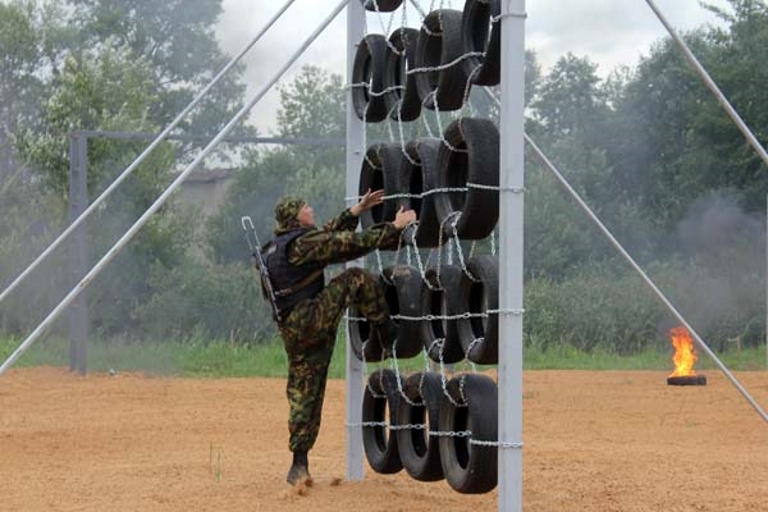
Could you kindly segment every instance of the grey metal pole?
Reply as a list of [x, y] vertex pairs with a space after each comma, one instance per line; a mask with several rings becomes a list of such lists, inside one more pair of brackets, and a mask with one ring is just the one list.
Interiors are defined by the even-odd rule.
[[499, 442], [498, 471], [499, 477], [498, 510], [502, 512], [518, 512], [522, 510], [522, 437], [523, 297], [524, 177], [524, 84], [525, 0], [503, 0], [501, 6], [501, 55], [502, 69], [500, 89], [502, 96], [500, 111], [500, 140], [505, 141], [500, 147], [500, 175], [499, 300], [499, 331], [498, 400], [498, 436]]
[[705, 84], [715, 96], [721, 105], [766, 165], [768, 165], [768, 154], [750, 129], [720, 90], [717, 85], [697, 59], [686, 44], [673, 28], [652, 0], [645, 0], [667, 30], [686, 58], [693, 66], [698, 74]]
[[170, 185], [150, 207], [83, 278], [45, 319], [22, 343], [0, 367], [1, 376], [50, 326], [67, 306], [78, 296], [103, 269], [149, 220], [154, 213], [165, 203], [170, 196], [183, 182], [186, 178], [248, 113], [253, 107], [274, 85], [307, 48], [346, 6], [351, 0], [343, 0], [307, 39], [269, 83], [264, 86], [249, 103], [244, 106], [227, 124], [222, 130], [179, 176]]
[[[87, 189], [87, 137], [75, 131], [69, 136], [70, 146], [69, 201], [70, 221], [74, 220], [84, 211], [88, 204]], [[89, 315], [86, 297], [82, 294], [73, 304], [68, 313], [69, 343], [69, 356], [70, 370], [74, 371], [79, 369], [83, 375], [86, 371], [86, 349], [89, 330]], [[76, 232], [70, 252], [70, 268], [74, 284], [86, 273], [89, 267], [87, 227], [83, 225]]]
[[766, 222], [765, 259], [765, 296], [766, 300], [765, 323], [765, 333], [766, 355], [766, 368], [768, 368], [768, 193], [766, 196]]
[[[348, 480], [362, 480], [364, 475], [362, 431], [360, 427], [362, 420], [363, 378], [363, 363], [357, 359], [351, 348], [349, 322], [347, 320], [346, 331], [346, 466]], [[352, 198], [358, 196], [358, 179], [364, 153], [364, 142], [365, 124], [357, 117], [352, 101], [352, 88], [347, 89], [346, 115], [347, 127], [346, 138], [346, 198]], [[356, 48], [364, 36], [365, 11], [360, 1], [352, 1], [347, 8], [347, 83], [351, 85]], [[350, 199], [349, 207], [355, 202]]]
[[180, 122], [202, 99], [208, 92], [251, 48], [295, 0], [289, 0], [246, 47], [221, 70], [214, 78], [193, 100], [122, 173], [119, 177], [101, 193], [88, 208], [69, 225], [49, 247], [45, 250], [13, 281], [6, 288], [0, 295], [0, 303], [15, 289], [26, 276], [30, 273], [68, 236], [126, 179], [138, 166], [166, 137]]

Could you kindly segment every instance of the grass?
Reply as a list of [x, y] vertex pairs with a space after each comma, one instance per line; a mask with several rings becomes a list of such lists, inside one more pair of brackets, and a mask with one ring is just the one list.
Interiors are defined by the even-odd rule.
[[[237, 377], [262, 377], [285, 378], [287, 370], [287, 359], [279, 339], [251, 347], [243, 347], [224, 342], [153, 343], [124, 341], [92, 342], [88, 348], [88, 372], [135, 371], [151, 374], [206, 378]], [[621, 356], [598, 350], [588, 353], [580, 352], [568, 346], [559, 346], [545, 351], [533, 349], [524, 352], [524, 370], [641, 370], [672, 371], [671, 350], [649, 350], [630, 356]], [[69, 346], [66, 339], [50, 338], [33, 346], [21, 356], [14, 366], [23, 367], [46, 365], [67, 367], [69, 363]], [[730, 370], [764, 370], [766, 366], [765, 347], [759, 347], [717, 354]], [[344, 377], [345, 355], [343, 337], [339, 337], [329, 372], [331, 379]], [[4, 362], [20, 344], [22, 340], [0, 337], [0, 362]], [[423, 369], [427, 365], [422, 356], [397, 362], [400, 371], [408, 372]], [[695, 370], [717, 370], [716, 363], [701, 353]], [[392, 360], [370, 365], [372, 371], [376, 366], [392, 367]], [[468, 362], [453, 366], [453, 370], [470, 369]]]

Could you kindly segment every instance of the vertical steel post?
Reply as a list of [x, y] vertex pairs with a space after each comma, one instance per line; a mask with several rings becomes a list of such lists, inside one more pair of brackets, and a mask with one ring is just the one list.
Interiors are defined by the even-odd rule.
[[[351, 350], [349, 324], [347, 321], [346, 333], [346, 463], [348, 480], [363, 480], [363, 450], [362, 431], [360, 425], [362, 421], [363, 366]], [[352, 101], [352, 88], [347, 89], [346, 115], [347, 123], [346, 146], [346, 198], [356, 197], [358, 193], [358, 179], [364, 152], [364, 123], [356, 116]], [[365, 14], [362, 4], [359, 0], [352, 0], [347, 7], [347, 83], [351, 85], [353, 67], [357, 46], [364, 36]], [[348, 207], [354, 204], [354, 200], [349, 200]]]
[[[88, 205], [87, 182], [87, 136], [74, 131], [70, 136], [69, 214], [70, 222], [74, 222], [84, 212]], [[87, 370], [87, 348], [89, 332], [89, 314], [86, 296], [84, 292], [75, 299], [68, 313], [69, 351], [70, 370], [77, 370], [84, 375]], [[70, 251], [70, 270], [75, 284], [86, 274], [89, 267], [89, 256], [87, 228], [84, 224], [77, 228]]]
[[498, 470], [499, 478], [498, 508], [500, 512], [518, 512], [522, 510], [522, 410], [523, 304], [524, 164], [524, 82], [525, 0], [501, 0], [501, 60], [502, 64], [500, 126], [500, 194], [499, 281], [499, 339], [498, 396], [499, 446]]

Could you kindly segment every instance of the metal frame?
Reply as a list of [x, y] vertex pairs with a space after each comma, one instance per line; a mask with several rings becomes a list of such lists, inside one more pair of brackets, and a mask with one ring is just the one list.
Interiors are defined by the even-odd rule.
[[[358, 481], [364, 479], [363, 445], [362, 430], [359, 426], [362, 421], [363, 383], [363, 363], [357, 359], [351, 348], [349, 322], [347, 322], [345, 330], [346, 345], [346, 392], [345, 397], [346, 415], [346, 466], [347, 480]], [[347, 122], [346, 143], [346, 198], [355, 198], [358, 194], [359, 171], [364, 155], [365, 124], [357, 117], [352, 101], [352, 88], [347, 89], [346, 115]], [[347, 83], [352, 83], [353, 68], [357, 45], [364, 36], [365, 12], [361, 1], [354, 0], [347, 6]], [[362, 266], [362, 260], [347, 265]], [[349, 199], [350, 206], [354, 200]]]
[[499, 477], [498, 508], [499, 512], [518, 512], [522, 510], [522, 429], [523, 303], [524, 273], [523, 264], [524, 210], [524, 68], [525, 24], [525, 0], [501, 0], [501, 61], [503, 62], [500, 87], [502, 98], [500, 110], [500, 140], [505, 141], [500, 147], [499, 275], [499, 308], [501, 312], [499, 320], [498, 408], [498, 473]]

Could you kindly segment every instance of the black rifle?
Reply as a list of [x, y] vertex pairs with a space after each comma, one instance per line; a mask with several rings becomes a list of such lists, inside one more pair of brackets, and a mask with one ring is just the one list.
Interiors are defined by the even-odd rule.
[[252, 220], [248, 215], [241, 217], [241, 224], [245, 232], [246, 238], [253, 260], [255, 268], [259, 271], [263, 295], [271, 305], [273, 316], [276, 322], [281, 323], [281, 317], [279, 309], [277, 306], [276, 297], [271, 281], [266, 263], [261, 250], [261, 245]]

